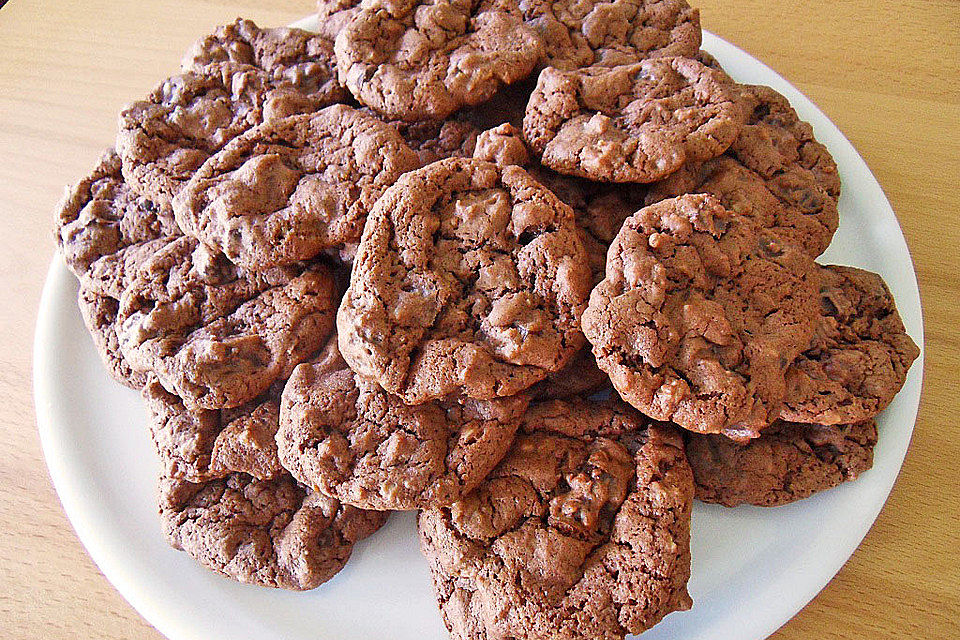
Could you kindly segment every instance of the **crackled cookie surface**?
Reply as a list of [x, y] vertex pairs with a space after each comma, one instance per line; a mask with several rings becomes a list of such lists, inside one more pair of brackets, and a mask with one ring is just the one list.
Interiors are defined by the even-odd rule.
[[78, 305], [84, 323], [91, 335], [96, 349], [112, 377], [120, 383], [135, 389], [142, 388], [146, 380], [144, 372], [133, 365], [123, 354], [118, 336], [120, 300], [129, 285], [135, 280], [139, 267], [150, 260], [154, 253], [168, 244], [172, 239], [168, 237], [133, 244], [98, 259], [79, 277], [80, 285], [78, 296]]
[[673, 56], [696, 56], [701, 42], [701, 31], [698, 11], [681, 0], [519, 0], [526, 23], [541, 35], [546, 45], [545, 65], [563, 69], [575, 69], [594, 65], [613, 66], [635, 63], [647, 58]]
[[336, 38], [335, 47], [340, 78], [358, 100], [387, 117], [408, 120], [443, 119], [462, 106], [479, 104], [490, 98], [502, 86], [521, 80], [530, 73], [543, 54], [543, 42], [537, 34], [524, 25], [516, 0], [363, 0], [357, 11]]
[[745, 117], [736, 88], [726, 80], [723, 73], [709, 68], [690, 58], [651, 58], [640, 63], [609, 68], [599, 67], [569, 71], [548, 68], [543, 71], [527, 106], [523, 124], [524, 137], [545, 165], [559, 172], [609, 182], [653, 182], [677, 170], [686, 161], [709, 159], [723, 153], [737, 136]]
[[687, 457], [693, 470], [696, 499], [732, 507], [742, 504], [761, 506], [777, 506], [796, 501], [855, 479], [872, 466], [874, 447], [877, 441], [877, 428], [873, 419], [861, 423], [832, 426], [776, 422], [748, 443], [739, 444], [722, 435], [706, 435], [689, 433], [685, 436]]
[[55, 224], [58, 245], [68, 267], [83, 282], [99, 260], [117, 253], [128, 247], [159, 238], [180, 235], [171, 208], [158, 205], [134, 192], [122, 177], [120, 157], [112, 150], [108, 150], [90, 175], [68, 189], [57, 207]]
[[610, 248], [605, 278], [593, 291], [582, 325], [599, 364], [623, 398], [654, 419], [671, 420], [689, 430], [708, 433], [722, 432], [735, 437], [751, 437], [778, 417], [785, 394], [784, 378], [787, 367], [811, 342], [819, 313], [818, 292], [819, 280], [816, 264], [805, 253], [755, 229], [749, 221], [724, 209], [714, 198], [704, 195], [687, 195], [646, 207], [629, 217]]
[[155, 372], [164, 387], [182, 398], [189, 407], [217, 409], [245, 404], [267, 390], [274, 381], [287, 377], [295, 366], [323, 346], [332, 329], [336, 289], [331, 269], [321, 264], [245, 272], [186, 235], [171, 242], [140, 266], [137, 276], [124, 293], [120, 305], [117, 330], [122, 354], [136, 370]]
[[820, 309], [821, 316], [812, 345], [799, 356], [787, 372], [787, 398], [780, 415], [786, 420], [811, 423], [835, 424], [861, 421], [873, 417], [886, 408], [903, 385], [910, 367], [919, 354], [919, 349], [906, 332], [894, 300], [882, 278], [874, 273], [852, 267], [828, 266], [821, 268]]
[[264, 121], [263, 109], [267, 91], [267, 81], [264, 73], [252, 66], [223, 63], [206, 68], [201, 73], [189, 72], [173, 76], [164, 81], [144, 100], [135, 102], [120, 114], [117, 150], [123, 161], [123, 175], [137, 191], [159, 203], [168, 205], [180, 188], [203, 162], [236, 136]]
[[[328, 53], [319, 52], [305, 43], [300, 54], [297, 47], [265, 53], [263, 43], [259, 43], [259, 55], [254, 47], [249, 54], [219, 50], [220, 43], [216, 35], [200, 43], [209, 49], [203, 56], [215, 58], [228, 57], [226, 62], [186, 63], [197, 68], [164, 80], [146, 99], [134, 103], [120, 114], [117, 150], [123, 161], [123, 175], [137, 191], [161, 204], [168, 204], [183, 185], [204, 162], [238, 135], [267, 120], [316, 110], [341, 100], [346, 96], [322, 79], [329, 70]], [[249, 57], [254, 64], [234, 62]], [[292, 39], [299, 42], [305, 36], [301, 34]], [[235, 49], [225, 40], [226, 49]], [[261, 42], [264, 33], [258, 30]], [[274, 33], [269, 40], [280, 37]]]
[[815, 140], [810, 125], [802, 121], [784, 97], [772, 89], [761, 86], [740, 86], [738, 90], [749, 116], [737, 139], [723, 155], [709, 161], [689, 163], [667, 178], [653, 186], [647, 197], [648, 203], [686, 193], [709, 193], [717, 197], [726, 208], [748, 217], [814, 256], [818, 256], [827, 248], [839, 223], [837, 203], [840, 192], [840, 183], [836, 165], [826, 148]]
[[514, 395], [562, 367], [583, 343], [578, 321], [589, 292], [590, 278], [586, 257], [576, 229], [572, 211], [519, 167], [498, 168], [491, 163], [473, 159], [446, 159], [405, 175], [380, 198], [369, 217], [354, 264], [350, 284], [336, 317], [341, 353], [352, 369], [412, 404], [459, 394], [479, 400]]
[[522, 166], [535, 180], [543, 185], [573, 210], [580, 238], [588, 257], [594, 284], [603, 279], [607, 249], [621, 227], [624, 220], [642, 206], [645, 189], [643, 185], [633, 184], [608, 187], [575, 177], [562, 175], [543, 166], [532, 157], [518, 129], [510, 123], [505, 123], [484, 131], [478, 136], [474, 154], [475, 158], [489, 161], [501, 167], [512, 165]]
[[284, 86], [300, 94], [303, 99], [320, 106], [345, 101], [350, 94], [338, 83], [332, 40], [300, 29], [283, 27], [261, 29], [252, 21], [238, 18], [235, 22], [219, 27], [211, 34], [193, 44], [181, 61], [181, 70], [202, 72], [206, 67], [226, 62], [253, 66], [265, 72], [273, 85]]
[[483, 479], [507, 451], [529, 399], [522, 395], [492, 400], [432, 401], [412, 406], [352, 372], [340, 356], [334, 339], [320, 360], [298, 366], [284, 388], [280, 428], [276, 438], [282, 463], [299, 481], [347, 504], [369, 509], [394, 510], [447, 506], [460, 498]]
[[324, 250], [345, 250], [351, 254], [361, 235], [366, 216], [375, 201], [402, 173], [419, 167], [419, 160], [393, 127], [345, 105], [333, 105], [317, 112], [273, 120], [243, 134], [203, 164], [174, 200], [174, 212], [184, 232], [219, 250], [236, 263], [249, 268], [288, 264], [313, 257]]
[[361, 0], [317, 0], [318, 33], [332, 41], [359, 10]]
[[161, 462], [163, 476], [177, 478], [197, 483], [241, 472], [262, 480], [268, 480], [285, 473], [278, 457], [275, 439], [279, 423], [279, 400], [284, 381], [279, 381], [260, 396], [249, 402], [231, 409], [206, 409], [188, 408], [179, 397], [166, 390], [154, 376], [150, 375], [142, 391], [142, 395], [150, 411], [150, 431]]
[[686, 585], [690, 571], [689, 533], [693, 483], [678, 432], [668, 425], [651, 423], [623, 403], [563, 402], [556, 401], [530, 407], [511, 452], [476, 490], [450, 507], [422, 511], [419, 520], [421, 550], [429, 561], [443, 618], [453, 638], [619, 638], [644, 631], [670, 612], [691, 607]]
[[116, 323], [119, 301], [115, 298], [105, 295], [82, 285], [78, 295], [78, 304], [84, 324], [92, 336], [95, 347], [110, 375], [118, 382], [133, 389], [140, 389], [146, 382], [146, 375], [133, 369], [124, 357], [120, 349], [116, 329]]
[[116, 329], [119, 299], [129, 282], [134, 278], [136, 269], [155, 249], [180, 234], [169, 207], [162, 207], [134, 193], [121, 176], [121, 161], [113, 150], [108, 150], [90, 175], [68, 189], [57, 208], [55, 221], [58, 246], [68, 268], [81, 281], [78, 303], [84, 322], [91, 334], [96, 349], [112, 377], [123, 384], [135, 388], [143, 387], [144, 376], [133, 369], [120, 352]]
[[271, 480], [259, 480], [243, 473], [232, 473], [223, 478], [197, 483], [165, 477], [160, 480], [160, 518], [168, 542], [175, 548], [183, 550], [205, 567], [241, 582], [271, 587], [298, 590], [311, 589], [332, 578], [346, 563], [356, 543], [375, 532], [386, 521], [387, 513], [360, 510], [338, 503], [335, 499], [307, 491], [285, 473]]

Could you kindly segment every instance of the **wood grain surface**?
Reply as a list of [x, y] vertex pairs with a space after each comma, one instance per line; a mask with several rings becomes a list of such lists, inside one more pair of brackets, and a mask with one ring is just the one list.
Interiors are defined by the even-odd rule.
[[[960, 382], [960, 223], [960, 44], [960, 4], [956, 1], [844, 1], [698, 0], [704, 26], [771, 65], [823, 109], [866, 159], [891, 201], [907, 237], [919, 277], [924, 307], [927, 357], [922, 404], [911, 448], [890, 499], [859, 549], [824, 591], [773, 637], [780, 639], [957, 638], [960, 615], [960, 472]], [[0, 338], [0, 637], [12, 640], [32, 638], [161, 638], [110, 585], [84, 551], [64, 515], [44, 463], [35, 426], [31, 382], [32, 338], [40, 292], [53, 251], [52, 211], [65, 186], [83, 176], [114, 138], [116, 115], [124, 104], [145, 94], [160, 80], [176, 70], [180, 53], [196, 38], [241, 14], [265, 26], [283, 25], [312, 11], [313, 0], [16, 0], [0, 2]]]

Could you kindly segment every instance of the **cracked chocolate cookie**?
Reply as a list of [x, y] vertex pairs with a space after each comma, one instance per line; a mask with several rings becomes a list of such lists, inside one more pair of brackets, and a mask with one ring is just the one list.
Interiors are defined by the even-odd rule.
[[281, 409], [281, 425], [276, 438], [282, 463], [303, 485], [310, 486], [345, 503], [366, 509], [398, 510], [448, 506], [480, 483], [507, 451], [529, 399], [523, 395], [491, 400], [430, 401], [412, 407], [351, 371], [340, 356], [334, 339], [319, 362], [298, 365], [284, 388]]
[[840, 193], [840, 183], [836, 165], [827, 149], [815, 139], [810, 125], [802, 121], [784, 97], [769, 87], [743, 85], [738, 88], [749, 117], [738, 137], [724, 155], [708, 161], [689, 163], [667, 178], [653, 186], [647, 198], [648, 203], [687, 193], [709, 193], [717, 197], [726, 208], [751, 218], [760, 226], [772, 231], [816, 257], [828, 247], [839, 222], [837, 203]]
[[146, 382], [146, 375], [134, 370], [122, 355], [116, 331], [116, 321], [119, 304], [117, 299], [100, 293], [82, 285], [78, 295], [78, 304], [84, 324], [91, 335], [96, 349], [108, 372], [115, 381], [134, 389], [140, 389]]
[[520, 8], [527, 24], [540, 34], [546, 45], [545, 65], [568, 70], [598, 65], [608, 67], [635, 63], [647, 58], [679, 56], [696, 57], [701, 43], [700, 13], [682, 0], [520, 0]]
[[159, 245], [180, 234], [169, 207], [161, 207], [133, 192], [123, 180], [120, 159], [113, 150], [108, 150], [90, 175], [67, 190], [56, 211], [55, 230], [58, 246], [68, 268], [81, 281], [78, 303], [84, 323], [93, 337], [94, 345], [111, 376], [119, 382], [132, 388], [141, 388], [145, 381], [143, 375], [133, 370], [120, 351], [115, 327], [120, 296], [135, 274], [136, 265], [143, 260]]
[[386, 519], [386, 514], [356, 509], [300, 486], [280, 465], [275, 440], [279, 417], [279, 396], [283, 383], [278, 383], [256, 400], [234, 409], [212, 410], [191, 409], [152, 378], [142, 391], [152, 414], [151, 431], [162, 465], [159, 497], [161, 522], [169, 543], [212, 570], [242, 582], [287, 589], [310, 589], [326, 581], [344, 566], [355, 543], [376, 531]]
[[543, 70], [528, 104], [523, 123], [524, 137], [544, 165], [561, 173], [608, 182], [651, 182], [669, 175], [688, 161], [709, 159], [723, 153], [737, 137], [745, 117], [736, 88], [724, 79], [724, 74], [689, 58], [652, 58], [636, 64], [609, 68], [597, 67], [567, 71], [550, 68]]
[[107, 254], [95, 261], [80, 279], [78, 303], [82, 318], [93, 339], [96, 348], [109, 373], [120, 383], [135, 389], [141, 389], [146, 381], [145, 372], [132, 365], [123, 354], [118, 333], [120, 302], [126, 289], [136, 278], [140, 266], [146, 263], [177, 236], [159, 238], [126, 246], [111, 254]]
[[582, 243], [588, 256], [594, 284], [603, 279], [607, 249], [622, 225], [623, 221], [642, 206], [644, 187], [636, 184], [618, 185], [614, 188], [608, 188], [583, 179], [562, 175], [548, 169], [531, 158], [529, 151], [516, 127], [508, 122], [484, 131], [478, 137], [473, 157], [491, 162], [501, 167], [516, 165], [524, 167], [534, 179], [546, 187], [573, 210]]
[[154, 240], [130, 245], [97, 259], [80, 278], [80, 287], [78, 295], [78, 304], [84, 323], [91, 335], [96, 349], [111, 376], [123, 385], [136, 389], [142, 388], [146, 381], [145, 372], [136, 369], [124, 356], [120, 347], [118, 332], [118, 320], [120, 301], [126, 288], [136, 277], [137, 269], [151, 257], [154, 252], [167, 244], [171, 238], [159, 238]]
[[154, 372], [166, 389], [182, 398], [188, 407], [216, 409], [238, 406], [256, 398], [278, 379], [286, 378], [296, 365], [321, 348], [331, 332], [336, 295], [335, 281], [329, 268], [319, 264], [245, 272], [186, 235], [171, 242], [140, 266], [136, 278], [123, 293], [118, 314], [118, 338], [123, 355], [136, 370]]
[[275, 439], [279, 423], [279, 406], [283, 380], [276, 382], [261, 396], [240, 406], [229, 409], [206, 409], [188, 408], [179, 397], [166, 390], [151, 373], [141, 393], [151, 413], [150, 431], [161, 462], [163, 476], [198, 483], [240, 472], [262, 480], [269, 480], [284, 473], [277, 451]]
[[317, 0], [317, 6], [318, 32], [323, 36], [333, 41], [359, 10], [360, 0]]
[[517, 128], [509, 123], [504, 123], [481, 132], [478, 136], [473, 155], [477, 159], [491, 162], [501, 168], [513, 165], [528, 167], [531, 163], [530, 153]]
[[326, 105], [345, 101], [350, 95], [337, 79], [335, 58], [332, 40], [300, 29], [286, 27], [261, 29], [252, 21], [238, 18], [235, 22], [217, 28], [214, 33], [199, 40], [188, 49], [181, 62], [181, 70], [199, 72], [213, 65], [226, 62], [253, 66], [263, 71], [276, 87], [288, 87], [313, 104]]
[[648, 206], [627, 219], [609, 250], [605, 279], [593, 290], [582, 324], [600, 368], [606, 372], [622, 397], [642, 412], [658, 420], [670, 420], [687, 429], [704, 433], [722, 432], [733, 437], [753, 437], [778, 417], [784, 400], [786, 367], [809, 345], [817, 323], [819, 275], [812, 257], [755, 227], [746, 219], [727, 211], [710, 195], [687, 195]]
[[58, 246], [70, 271], [89, 286], [95, 285], [88, 277], [98, 261], [119, 252], [128, 247], [159, 238], [180, 235], [171, 208], [158, 205], [134, 192], [123, 180], [120, 157], [111, 149], [106, 152], [90, 175], [68, 189], [58, 205], [56, 215], [56, 235]]
[[812, 344], [793, 363], [787, 371], [787, 397], [780, 416], [784, 419], [807, 423], [837, 424], [862, 421], [875, 416], [886, 408], [902, 387], [912, 363], [919, 355], [919, 348], [907, 334], [891, 294], [880, 275], [852, 267], [827, 266], [820, 268], [820, 319]]
[[336, 316], [340, 350], [350, 367], [360, 375], [377, 380], [384, 389], [403, 398], [409, 404], [462, 395], [479, 400], [514, 395], [562, 367], [583, 343], [578, 321], [589, 292], [590, 273], [571, 210], [521, 168], [513, 166], [502, 169], [482, 160], [453, 158], [407, 173], [380, 198], [369, 216], [353, 268], [350, 284]]
[[[185, 61], [188, 66], [197, 68], [164, 80], [145, 100], [135, 102], [120, 114], [117, 150], [123, 161], [123, 175], [137, 191], [160, 204], [169, 204], [181, 187], [205, 161], [238, 135], [268, 120], [316, 110], [342, 100], [345, 96], [325, 75], [331, 72], [328, 51], [324, 52], [325, 41], [318, 36], [308, 36], [303, 32], [294, 33], [289, 50], [277, 40], [281, 34], [264, 35], [265, 31], [257, 30], [256, 42], [245, 53], [239, 43], [231, 47], [227, 34], [239, 35], [238, 29], [226, 28], [222, 43], [216, 34], [198, 44], [205, 50], [196, 62]], [[228, 57], [226, 62], [207, 62], [204, 58], [214, 58]], [[235, 63], [233, 59], [249, 59], [255, 64]], [[312, 45], [310, 37], [316, 38], [317, 46]]]
[[338, 503], [335, 499], [303, 489], [288, 475], [284, 474], [270, 480], [260, 480], [243, 473], [232, 473], [222, 478], [199, 483], [165, 477], [160, 480], [160, 518], [167, 540], [174, 548], [183, 550], [205, 567], [240, 582], [294, 590], [312, 589], [333, 577], [347, 562], [356, 543], [374, 533], [386, 521], [387, 513], [362, 510]]
[[163, 205], [167, 205], [203, 162], [236, 136], [264, 121], [264, 104], [267, 98], [267, 80], [263, 72], [251, 66], [223, 63], [205, 68], [201, 73], [189, 72], [173, 76], [164, 81], [144, 100], [134, 103], [120, 114], [117, 150], [123, 161], [123, 175], [136, 191]]
[[877, 441], [877, 428], [873, 419], [861, 423], [832, 426], [778, 422], [765, 429], [759, 437], [743, 444], [739, 444], [722, 435], [705, 435], [689, 433], [685, 436], [687, 457], [692, 468], [695, 482], [695, 497], [700, 500], [732, 507], [742, 504], [771, 507], [787, 504], [855, 479], [872, 466], [874, 448]]
[[668, 425], [652, 423], [622, 403], [554, 402], [534, 406], [528, 411], [510, 453], [475, 491], [450, 507], [422, 511], [419, 518], [421, 549], [429, 561], [443, 618], [454, 639], [493, 638], [592, 638], [617, 639], [646, 630], [672, 611], [688, 609], [692, 603], [685, 587], [690, 574], [690, 517], [694, 486], [678, 432]]
[[421, 166], [417, 157], [393, 127], [345, 105], [334, 105], [316, 112], [272, 120], [239, 136], [201, 166], [172, 203], [178, 222], [185, 233], [224, 253], [231, 261], [250, 269], [289, 264], [314, 257], [324, 250], [342, 250], [351, 255], [361, 235], [367, 214], [379, 196], [405, 172]]
[[406, 120], [443, 119], [461, 107], [481, 103], [492, 97], [501, 86], [514, 83], [529, 75], [543, 54], [543, 42], [537, 34], [524, 25], [516, 0], [405, 0], [398, 2], [363, 0], [357, 11], [336, 38], [335, 47], [340, 78], [358, 100], [386, 117]]

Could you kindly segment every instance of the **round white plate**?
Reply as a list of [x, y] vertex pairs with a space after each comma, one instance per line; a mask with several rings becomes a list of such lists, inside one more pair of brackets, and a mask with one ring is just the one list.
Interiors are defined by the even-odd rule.
[[[347, 567], [331, 581], [310, 593], [292, 593], [241, 585], [211, 573], [165, 544], [158, 522], [154, 488], [158, 468], [145, 423], [146, 413], [137, 393], [116, 384], [107, 375], [84, 328], [76, 304], [77, 285], [59, 257], [52, 263], [42, 297], [36, 333], [34, 383], [39, 430], [50, 473], [65, 509], [80, 538], [101, 570], [133, 606], [171, 640], [212, 640], [240, 638], [415, 640], [447, 637], [434, 600], [427, 565], [418, 552], [413, 513], [394, 514], [382, 530], [357, 546]], [[697, 503], [693, 515], [691, 611], [672, 614], [644, 636], [644, 640], [752, 640], [766, 638], [816, 595], [851, 555], [877, 516], [899, 472], [913, 429], [920, 396], [923, 355], [914, 364], [902, 391], [879, 419], [880, 438], [873, 468], [857, 481], [784, 507], [727, 509]], [[855, 265], [880, 273], [890, 285], [910, 335], [922, 346], [922, 321], [919, 292], [907, 247], [892, 209], [868, 167], [843, 135], [814, 105], [771, 69], [725, 41], [705, 32], [704, 45], [737, 81], [770, 85], [786, 96], [836, 158], [843, 182], [840, 229], [821, 262]], [[297, 26], [316, 26], [307, 19]]]

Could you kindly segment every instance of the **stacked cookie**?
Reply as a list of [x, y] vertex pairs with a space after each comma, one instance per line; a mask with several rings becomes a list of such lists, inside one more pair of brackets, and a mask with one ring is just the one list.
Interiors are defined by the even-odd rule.
[[454, 637], [613, 638], [644, 631], [672, 611], [689, 608], [690, 514], [693, 497], [723, 504], [781, 505], [854, 478], [870, 466], [877, 414], [892, 400], [917, 352], [880, 277], [857, 269], [815, 264], [838, 226], [839, 180], [834, 162], [782, 96], [768, 88], [737, 85], [700, 47], [699, 15], [682, 0], [586, 2], [320, 0], [320, 34], [235, 21], [193, 45], [179, 73], [121, 114], [117, 146], [64, 198], [57, 215], [58, 241], [68, 266], [80, 280], [79, 308], [111, 375], [143, 393], [161, 466], [160, 517], [169, 541], [215, 571], [244, 582], [294, 589], [315, 588], [344, 566], [355, 543], [377, 531], [391, 510], [420, 510], [421, 548], [429, 560], [444, 620]]

